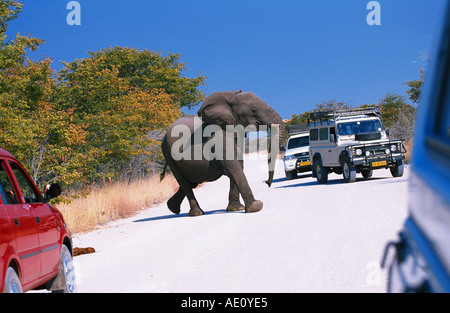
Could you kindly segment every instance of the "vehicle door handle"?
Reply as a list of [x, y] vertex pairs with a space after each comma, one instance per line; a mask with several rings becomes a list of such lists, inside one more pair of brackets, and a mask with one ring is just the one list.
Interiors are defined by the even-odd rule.
[[19, 226], [19, 220], [15, 218], [14, 221], [15, 226]]
[[37, 223], [40, 223], [41, 221], [42, 220], [38, 217], [35, 217]]

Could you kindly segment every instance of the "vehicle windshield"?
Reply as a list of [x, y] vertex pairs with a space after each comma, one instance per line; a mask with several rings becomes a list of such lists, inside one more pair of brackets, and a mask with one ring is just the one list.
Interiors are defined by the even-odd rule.
[[383, 130], [383, 127], [380, 120], [376, 119], [371, 120], [366, 120], [347, 122], [339, 123], [337, 124], [338, 130], [339, 135], [351, 135], [363, 133], [368, 133], [379, 132]]
[[302, 147], [309, 146], [309, 136], [305, 136], [303, 137], [298, 137], [289, 139], [288, 145], [287, 149], [292, 149]]

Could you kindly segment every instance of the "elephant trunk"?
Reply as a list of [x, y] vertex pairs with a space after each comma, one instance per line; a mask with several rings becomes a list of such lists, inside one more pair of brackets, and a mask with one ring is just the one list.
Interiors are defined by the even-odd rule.
[[269, 120], [267, 124], [270, 128], [270, 143], [268, 149], [268, 179], [265, 183], [270, 187], [273, 180], [275, 168], [275, 164], [278, 157], [280, 151], [280, 147], [284, 144], [284, 134], [285, 132], [283, 120], [281, 118], [275, 111], [273, 111]]

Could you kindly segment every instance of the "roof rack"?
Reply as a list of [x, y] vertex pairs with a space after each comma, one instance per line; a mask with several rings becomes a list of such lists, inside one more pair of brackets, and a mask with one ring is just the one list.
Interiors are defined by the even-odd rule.
[[327, 122], [331, 120], [335, 120], [340, 117], [347, 117], [351, 116], [364, 115], [375, 116], [380, 118], [382, 117], [381, 110], [379, 106], [367, 108], [360, 108], [344, 110], [328, 111], [315, 112], [311, 112], [308, 117], [308, 123], [325, 121]]

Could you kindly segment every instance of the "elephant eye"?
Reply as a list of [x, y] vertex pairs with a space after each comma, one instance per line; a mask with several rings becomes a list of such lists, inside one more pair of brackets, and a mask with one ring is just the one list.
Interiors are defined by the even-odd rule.
[[253, 114], [256, 114], [257, 113], [257, 109], [255, 108], [254, 108], [251, 110]]

